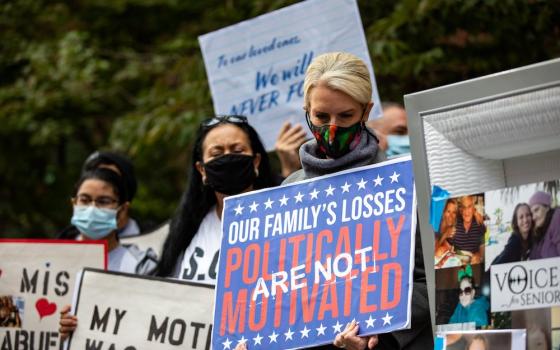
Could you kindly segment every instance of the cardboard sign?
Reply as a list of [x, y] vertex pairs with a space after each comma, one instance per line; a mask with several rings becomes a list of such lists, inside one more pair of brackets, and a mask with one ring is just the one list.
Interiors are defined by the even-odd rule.
[[360, 334], [377, 334], [409, 327], [416, 218], [415, 190], [410, 156], [289, 185], [225, 198], [222, 226], [223, 234], [214, 314], [213, 349], [233, 349], [237, 343], [246, 342], [251, 349], [275, 349], [298, 348], [330, 343], [346, 324], [354, 319], [360, 322]]
[[77, 282], [75, 299], [73, 307], [79, 321], [78, 327], [69, 340], [68, 349], [125, 349], [129, 350], [152, 349], [210, 349], [210, 338], [212, 327], [212, 315], [214, 290], [211, 286], [197, 285], [179, 280], [140, 276], [136, 275], [85, 269]]
[[65, 305], [71, 304], [73, 288], [78, 271], [86, 266], [101, 268], [106, 268], [107, 262], [106, 242], [92, 241], [28, 240], [9, 240], [1, 239], [0, 247], [0, 349], [58, 349], [60, 345], [58, 333], [59, 311]]
[[365, 61], [368, 66], [372, 78], [374, 107], [372, 115], [376, 117], [381, 114], [380, 103], [373, 70], [356, 0], [309, 0], [200, 36], [199, 39], [213, 100], [215, 113], [243, 115], [247, 116], [251, 125], [255, 127], [264, 142], [266, 150], [273, 150], [277, 134], [283, 122], [288, 120], [295, 123], [305, 123], [303, 109], [303, 82], [305, 71], [313, 59], [324, 52], [343, 51], [353, 53]]

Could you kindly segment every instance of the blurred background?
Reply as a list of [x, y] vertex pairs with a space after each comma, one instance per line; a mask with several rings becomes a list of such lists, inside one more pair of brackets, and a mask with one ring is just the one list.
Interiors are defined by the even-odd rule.
[[[156, 225], [168, 219], [172, 214], [186, 183], [188, 156], [198, 122], [213, 114], [212, 103], [197, 36], [297, 2], [278, 0], [233, 0], [211, 1], [161, 0], [75, 0], [69, 1], [1, 0], [0, 9], [0, 237], [52, 237], [69, 223], [71, 212], [70, 198], [84, 159], [96, 149], [116, 150], [128, 155], [134, 162], [139, 184], [131, 214], [141, 221]], [[358, 0], [359, 7], [374, 67], [381, 100], [401, 102], [404, 94], [410, 93], [555, 58], [560, 56], [560, 0], [463, 0]]]

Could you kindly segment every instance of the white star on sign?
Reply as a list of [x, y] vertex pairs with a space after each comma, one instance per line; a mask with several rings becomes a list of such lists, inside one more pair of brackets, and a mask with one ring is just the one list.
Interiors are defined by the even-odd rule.
[[242, 214], [244, 207], [240, 206], [240, 203], [238, 203], [238, 206], [234, 208], [235, 212], [235, 214], [236, 216]]
[[318, 337], [320, 335], [325, 335], [325, 330], [328, 329], [321, 324], [323, 323], [321, 323], [319, 328], [316, 328]]
[[280, 197], [280, 206], [284, 206], [287, 205], [288, 199], [289, 198], [285, 196], [285, 193], [281, 199]]
[[275, 332], [274, 330], [272, 334], [268, 336], [270, 339], [270, 343], [275, 342], [275, 343], [277, 342], [277, 338], [279, 334], [275, 333]]
[[365, 189], [365, 185], [368, 183], [362, 178], [361, 177], [361, 181], [355, 184], [359, 185], [358, 186], [358, 189]]
[[319, 192], [315, 189], [311, 192], [310, 193], [311, 199], [316, 199], [318, 198], [318, 194]]
[[332, 325], [333, 329], [333, 333], [339, 333], [343, 330], [342, 329], [343, 324], [340, 324], [337, 320], [337, 322], [333, 327]]
[[253, 338], [254, 342], [254, 345], [261, 345], [261, 340], [262, 342], [263, 337], [260, 336], [260, 334], [257, 334], [257, 336]]
[[326, 195], [327, 197], [333, 195], [334, 193], [335, 188], [330, 184], [329, 185], [329, 186], [326, 190], [325, 188]]
[[366, 328], [374, 327], [374, 323], [376, 319], [373, 319], [371, 315], [370, 315], [368, 319], [366, 321], [366, 326], [367, 326]]
[[264, 201], [265, 207], [265, 209], [271, 209], [272, 207], [272, 203], [273, 203], [275, 202], [270, 200], [272, 199], [268, 198], [268, 199], [265, 203]]
[[394, 174], [390, 176], [391, 180], [391, 183], [398, 182], [398, 178], [400, 175], [401, 174], [397, 174], [395, 170], [393, 173]]
[[376, 179], [374, 179], [374, 185], [375, 187], [383, 185], [382, 184], [382, 182], [384, 178], [380, 177], [380, 175], [378, 174]]
[[307, 338], [309, 337], [309, 333], [311, 329], [307, 329], [306, 325], [305, 327], [304, 325], [304, 329], [299, 332], [303, 335], [301, 336], [302, 340], [303, 338]]
[[257, 210], [257, 208], [259, 204], [254, 201], [253, 202], [250, 206], [249, 204], [250, 210], [250, 212], [256, 212]]
[[230, 349], [231, 347], [232, 342], [228, 340], [230, 339], [226, 338], [226, 341], [222, 343], [224, 347], [223, 349]]
[[296, 199], [296, 203], [301, 202], [302, 202], [302, 198], [305, 196], [299, 192], [298, 193], [296, 196], [293, 197]]
[[289, 340], [293, 340], [293, 336], [294, 332], [293, 333], [289, 327], [288, 332], [284, 333], [285, 337], [285, 341]]
[[238, 344], [242, 344], [247, 342], [248, 339], [244, 338], [244, 336], [242, 336], [242, 337], [239, 341], [238, 339]]
[[342, 187], [341, 185], [341, 187], [343, 191], [342, 190], [343, 194], [345, 192], [349, 192], [349, 188], [352, 186], [346, 182], [345, 183]]
[[391, 322], [390, 322], [393, 317], [394, 316], [389, 316], [388, 312], [387, 312], [385, 317], [382, 317], [383, 321], [383, 326], [385, 326], [387, 324], [391, 325]]

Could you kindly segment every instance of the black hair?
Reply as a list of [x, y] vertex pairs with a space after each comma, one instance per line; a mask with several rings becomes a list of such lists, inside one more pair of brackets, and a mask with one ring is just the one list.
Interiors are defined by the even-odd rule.
[[113, 189], [115, 193], [118, 197], [118, 201], [119, 205], [122, 204], [128, 200], [127, 191], [126, 187], [122, 178], [119, 174], [114, 171], [110, 169], [104, 168], [94, 168], [93, 170], [85, 171], [81, 176], [75, 186], [73, 196], [75, 197], [78, 193], [81, 186], [86, 180], [95, 179], [103, 181], [110, 185]]
[[103, 165], [113, 165], [118, 168], [123, 181], [127, 188], [127, 201], [132, 201], [137, 191], [137, 180], [135, 174], [133, 163], [125, 156], [121, 154], [109, 151], [95, 151], [85, 161], [82, 168], [82, 173], [96, 169]]
[[203, 219], [209, 211], [216, 203], [215, 193], [211, 188], [203, 184], [202, 177], [196, 168], [196, 163], [202, 160], [202, 146], [207, 133], [217, 126], [225, 123], [234, 125], [242, 129], [248, 136], [253, 153], [261, 156], [258, 175], [253, 185], [253, 189], [261, 189], [275, 185], [267, 153], [256, 131], [247, 123], [230, 122], [225, 119], [209, 126], [201, 125], [197, 132], [193, 148], [190, 169], [190, 177], [186, 189], [183, 193], [177, 209], [171, 221], [168, 235], [164, 244], [160, 261], [158, 265], [156, 275], [164, 277], [170, 277], [174, 271], [177, 261], [190, 244], [198, 230]]

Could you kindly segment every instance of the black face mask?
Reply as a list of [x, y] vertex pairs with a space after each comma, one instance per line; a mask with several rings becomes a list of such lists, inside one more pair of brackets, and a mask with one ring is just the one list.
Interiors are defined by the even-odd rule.
[[255, 156], [242, 154], [226, 154], [203, 164], [206, 174], [206, 184], [216, 191], [228, 195], [238, 194], [252, 185], [256, 179], [256, 175], [253, 162]]

